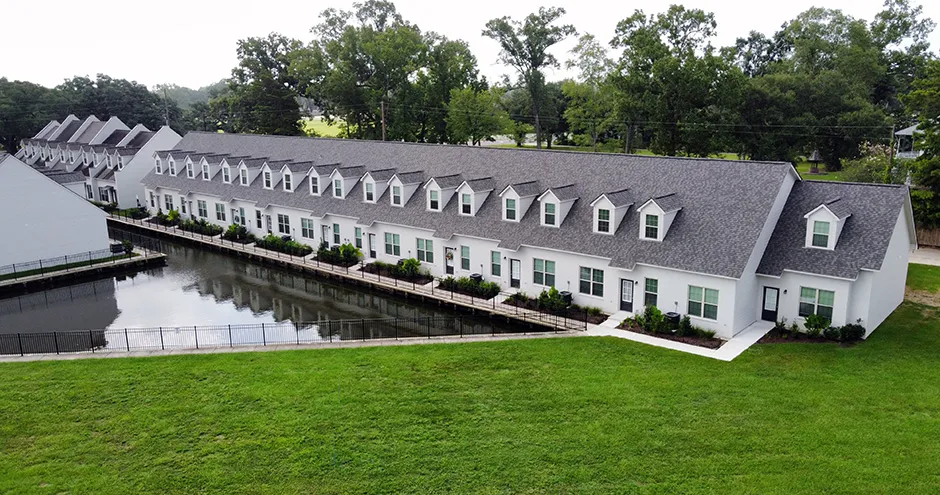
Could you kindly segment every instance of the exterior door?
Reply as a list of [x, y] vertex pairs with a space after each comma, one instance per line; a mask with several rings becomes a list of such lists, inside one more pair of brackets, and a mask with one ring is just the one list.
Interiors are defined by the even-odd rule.
[[271, 215], [265, 215], [266, 227], [268, 233], [271, 234], [272, 232], [272, 220]]
[[629, 279], [621, 279], [621, 296], [620, 309], [624, 311], [633, 312], [634, 286], [634, 281]]
[[521, 261], [517, 259], [510, 259], [510, 286], [514, 288], [520, 288], [521, 284]]
[[323, 225], [321, 229], [322, 237], [322, 242], [329, 244], [330, 226], [328, 225]]
[[445, 253], [444, 257], [445, 261], [445, 273], [449, 275], [454, 275], [454, 253], [455, 249], [451, 247], [445, 247]]
[[763, 295], [762, 314], [761, 316], [762, 320], [776, 322], [778, 313], [779, 299], [779, 289], [772, 287], [764, 287]]
[[377, 256], [376, 250], [375, 235], [374, 233], [368, 233], [368, 246], [369, 254], [370, 258], [376, 258]]

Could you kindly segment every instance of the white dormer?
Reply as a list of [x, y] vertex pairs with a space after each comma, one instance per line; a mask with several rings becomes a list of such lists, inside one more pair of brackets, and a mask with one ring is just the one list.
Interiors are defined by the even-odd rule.
[[168, 157], [168, 170], [170, 175], [172, 176], [176, 176], [177, 172], [176, 168], [176, 164], [175, 160], [171, 157]]
[[458, 200], [458, 214], [466, 216], [475, 216], [478, 211], [493, 190], [493, 179], [489, 177], [467, 181], [464, 181], [454, 190]]
[[444, 209], [455, 194], [457, 186], [463, 182], [459, 174], [432, 178], [426, 182], [423, 187], [426, 192], [426, 210], [439, 212]]
[[262, 181], [262, 185], [264, 189], [272, 190], [274, 183], [274, 178], [273, 173], [266, 162], [261, 168]]
[[282, 176], [283, 190], [287, 192], [293, 192], [293, 173], [289, 170], [282, 170]]
[[594, 233], [612, 235], [616, 232], [623, 219], [627, 216], [627, 212], [629, 208], [633, 203], [631, 196], [627, 189], [615, 192], [602, 194], [590, 204], [593, 210], [592, 219], [593, 224], [592, 228]]
[[223, 183], [227, 184], [231, 184], [232, 181], [231, 168], [227, 161], [223, 160], [221, 168], [222, 172], [222, 179]]
[[347, 192], [346, 183], [345, 179], [339, 171], [339, 169], [335, 169], [329, 176], [331, 193], [334, 198], [341, 199], [345, 199]]
[[504, 221], [519, 222], [526, 213], [540, 192], [537, 181], [530, 181], [528, 182], [515, 184], [508, 186], [501, 191], [499, 195], [501, 200], [502, 218]]
[[315, 171], [310, 175], [308, 184], [309, 188], [309, 193], [312, 195], [319, 196], [321, 193], [320, 182], [320, 178]]
[[200, 163], [201, 175], [202, 180], [206, 181], [210, 180], [211, 176], [210, 170], [210, 166], [206, 158], [202, 158]]
[[548, 227], [560, 227], [574, 203], [578, 198], [574, 189], [574, 185], [567, 185], [561, 187], [548, 189], [537, 198], [540, 205], [540, 225]]
[[367, 203], [376, 203], [388, 187], [388, 177], [393, 173], [393, 169], [383, 169], [364, 173], [360, 179], [363, 185], [363, 201]]
[[834, 250], [843, 229], [845, 222], [851, 215], [846, 204], [839, 198], [826, 201], [805, 215], [806, 222], [805, 247], [819, 249]]
[[389, 200], [391, 205], [397, 207], [402, 207], [406, 205], [414, 193], [424, 182], [421, 172], [411, 172], [409, 173], [395, 174], [387, 182], [390, 191]]
[[250, 184], [249, 177], [249, 172], [247, 166], [243, 163], [241, 163], [238, 168], [239, 184], [243, 186], [247, 186]]
[[186, 160], [186, 165], [187, 177], [191, 179], [195, 177], [194, 166], [192, 161], [191, 158], [187, 157]]
[[653, 198], [647, 201], [637, 209], [639, 216], [639, 239], [662, 242], [667, 234], [669, 229], [681, 207], [675, 194], [669, 194]]

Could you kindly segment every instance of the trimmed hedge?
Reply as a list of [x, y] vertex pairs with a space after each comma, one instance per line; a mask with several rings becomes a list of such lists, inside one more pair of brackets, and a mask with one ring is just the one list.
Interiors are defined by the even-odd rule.
[[287, 241], [273, 234], [269, 234], [255, 243], [257, 247], [300, 257], [306, 256], [312, 253], [313, 249], [308, 245], [291, 240]]

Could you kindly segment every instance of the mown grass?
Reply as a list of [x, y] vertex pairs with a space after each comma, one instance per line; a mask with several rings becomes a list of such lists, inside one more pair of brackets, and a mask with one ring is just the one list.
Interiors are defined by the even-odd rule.
[[338, 122], [333, 125], [327, 124], [321, 117], [317, 116], [318, 117], [306, 118], [302, 120], [303, 129], [305, 133], [322, 137], [334, 137], [338, 136], [341, 130], [342, 123]]
[[935, 266], [911, 263], [908, 267], [907, 286], [911, 289], [917, 291], [924, 291], [934, 293], [940, 291], [940, 267]]
[[805, 161], [802, 161], [797, 164], [796, 169], [800, 173], [804, 180], [838, 181], [843, 181], [842, 172], [840, 171], [832, 172], [828, 172], [823, 164], [818, 165], [819, 174], [810, 174], [809, 172], [811, 164]]
[[940, 485], [940, 352], [940, 321], [933, 308], [906, 303], [866, 342], [849, 348], [834, 344], [756, 345], [730, 364], [611, 338], [575, 338], [440, 345], [0, 364], [0, 492], [13, 493], [718, 493], [936, 493]]

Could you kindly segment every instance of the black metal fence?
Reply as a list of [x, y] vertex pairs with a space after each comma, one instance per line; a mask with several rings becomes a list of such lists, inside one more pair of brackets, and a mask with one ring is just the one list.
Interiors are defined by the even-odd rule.
[[465, 318], [461, 316], [430, 316], [428, 317], [327, 320], [320, 321], [196, 326], [173, 326], [150, 328], [130, 328], [32, 333], [0, 334], [0, 355], [15, 355], [87, 352], [183, 349], [325, 343], [385, 339], [427, 338], [546, 333], [565, 331], [564, 327], [553, 323], [552, 318], [522, 318], [524, 324], [506, 328], [480, 318]]
[[116, 256], [126, 254], [122, 251], [117, 253], [107, 249], [70, 254], [62, 256], [0, 266], [0, 280], [16, 280], [29, 276], [44, 275], [48, 273], [70, 270], [98, 264], [118, 262]]

